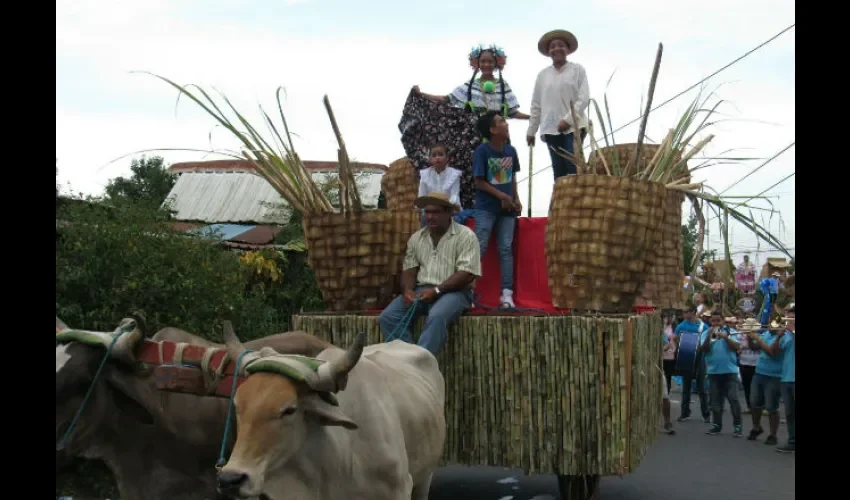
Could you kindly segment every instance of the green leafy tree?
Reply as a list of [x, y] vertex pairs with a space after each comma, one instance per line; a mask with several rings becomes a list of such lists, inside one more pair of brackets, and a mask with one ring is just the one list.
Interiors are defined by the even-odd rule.
[[169, 173], [162, 157], [156, 156], [148, 158], [143, 155], [141, 158], [132, 160], [130, 168], [132, 173], [130, 177], [118, 177], [110, 180], [105, 189], [106, 199], [112, 203], [116, 203], [128, 201], [137, 204], [159, 207], [166, 199], [177, 180], [177, 174]]
[[684, 263], [684, 274], [688, 276], [692, 275], [702, 264], [708, 260], [712, 260], [716, 258], [717, 251], [713, 250], [707, 251], [703, 250], [698, 261], [694, 267], [694, 256], [696, 252], [698, 237], [698, 219], [695, 215], [691, 215], [687, 223], [681, 226]]

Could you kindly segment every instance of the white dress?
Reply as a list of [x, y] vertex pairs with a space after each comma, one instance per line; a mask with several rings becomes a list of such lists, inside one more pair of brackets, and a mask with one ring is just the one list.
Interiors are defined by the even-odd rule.
[[437, 192], [441, 192], [447, 194], [451, 203], [460, 206], [460, 198], [459, 200], [460, 189], [461, 171], [451, 167], [447, 167], [439, 174], [433, 167], [429, 167], [420, 171], [420, 176], [419, 197], [424, 196], [430, 193]]

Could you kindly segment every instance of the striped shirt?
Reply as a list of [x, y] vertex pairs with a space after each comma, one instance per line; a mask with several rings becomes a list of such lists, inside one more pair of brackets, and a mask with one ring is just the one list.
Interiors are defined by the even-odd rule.
[[[503, 103], [502, 96], [502, 89], [501, 84], [498, 80], [494, 81], [495, 87], [493, 93], [484, 93], [482, 89], [480, 80], [476, 79], [473, 83], [471, 90], [471, 101], [475, 108], [480, 110], [485, 109], [501, 112]], [[450, 105], [459, 108], [463, 108], [467, 101], [468, 95], [468, 82], [457, 87], [452, 93], [447, 96]], [[509, 115], [519, 110], [520, 105], [512, 90], [506, 81], [503, 81], [505, 90], [504, 102], [508, 107], [508, 113]]]
[[412, 235], [408, 241], [406, 253], [403, 264], [403, 270], [418, 268], [417, 277], [417, 284], [438, 286], [458, 271], [465, 271], [477, 277], [481, 277], [480, 250], [478, 240], [472, 230], [452, 220], [451, 225], [435, 247], [428, 227], [423, 228]]

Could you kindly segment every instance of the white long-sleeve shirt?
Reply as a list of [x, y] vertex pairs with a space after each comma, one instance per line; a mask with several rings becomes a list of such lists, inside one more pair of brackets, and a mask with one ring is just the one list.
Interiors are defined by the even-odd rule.
[[[558, 70], [553, 66], [548, 66], [539, 73], [536, 80], [531, 103], [528, 136], [535, 136], [539, 130], [541, 136], [546, 135], [559, 135], [558, 124], [562, 119], [570, 125], [569, 133], [588, 126], [587, 111], [590, 98], [589, 87], [585, 70], [581, 65], [569, 61]], [[569, 102], [573, 101], [579, 123], [577, 128], [573, 123]]]
[[449, 197], [449, 201], [455, 205], [460, 206], [459, 194], [460, 190], [461, 171], [451, 167], [447, 167], [439, 174], [433, 167], [429, 167], [420, 171], [419, 197], [435, 192], [439, 192], [446, 193]]

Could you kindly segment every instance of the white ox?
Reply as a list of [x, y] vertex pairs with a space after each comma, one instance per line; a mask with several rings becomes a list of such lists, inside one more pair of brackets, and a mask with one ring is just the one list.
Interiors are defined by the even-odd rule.
[[[273, 500], [291, 499], [308, 500], [364, 499], [377, 500], [427, 500], [432, 476], [443, 452], [446, 430], [444, 413], [445, 387], [436, 358], [428, 351], [418, 346], [398, 341], [364, 347], [365, 336], [361, 333], [347, 352], [332, 346], [319, 353], [315, 359], [279, 354], [269, 348], [244, 355], [242, 365], [250, 376], [237, 390], [234, 398], [238, 433], [236, 442], [228, 463], [219, 474], [218, 484], [221, 492], [238, 499], [264, 494]], [[224, 333], [235, 360], [244, 350], [228, 323]]]

